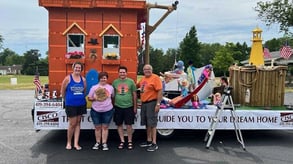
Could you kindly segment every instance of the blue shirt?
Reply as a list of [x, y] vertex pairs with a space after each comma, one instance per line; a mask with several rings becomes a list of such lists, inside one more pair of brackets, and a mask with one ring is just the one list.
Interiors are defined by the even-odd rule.
[[86, 103], [84, 91], [84, 83], [82, 77], [80, 77], [80, 82], [75, 82], [72, 77], [72, 75], [70, 75], [70, 80], [69, 84], [68, 84], [66, 89], [65, 104], [67, 106], [81, 106], [86, 105]]

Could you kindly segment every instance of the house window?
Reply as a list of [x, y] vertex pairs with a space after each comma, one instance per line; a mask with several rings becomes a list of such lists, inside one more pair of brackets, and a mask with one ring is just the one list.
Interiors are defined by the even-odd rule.
[[103, 59], [119, 59], [120, 57], [120, 37], [117, 35], [104, 35], [103, 38]]
[[84, 53], [84, 35], [82, 34], [68, 34], [67, 37], [67, 53], [72, 52], [80, 52]]

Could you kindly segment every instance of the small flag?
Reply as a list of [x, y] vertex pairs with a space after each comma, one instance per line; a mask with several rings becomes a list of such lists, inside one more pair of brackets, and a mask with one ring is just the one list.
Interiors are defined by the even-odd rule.
[[33, 82], [35, 84], [37, 92], [38, 91], [40, 91], [42, 89], [41, 84], [39, 78], [39, 76], [37, 75], [35, 75]]
[[171, 69], [175, 70], [176, 69], [177, 61], [175, 56], [174, 65], [173, 63], [173, 68]]
[[[141, 34], [141, 46], [142, 46], [142, 49], [145, 49], [145, 31], [143, 30], [142, 34]], [[143, 28], [144, 29], [144, 28]]]
[[289, 59], [293, 52], [292, 51], [291, 47], [287, 45], [284, 45], [280, 50], [280, 56], [284, 58], [285, 59]]
[[267, 58], [271, 58], [271, 55], [268, 48], [264, 48], [264, 52], [263, 50], [264, 54], [264, 57]]

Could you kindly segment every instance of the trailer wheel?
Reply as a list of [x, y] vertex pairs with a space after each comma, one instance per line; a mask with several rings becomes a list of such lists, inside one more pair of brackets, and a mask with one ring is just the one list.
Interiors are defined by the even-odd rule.
[[175, 132], [175, 130], [173, 129], [157, 129], [157, 133], [159, 134], [159, 137], [164, 138], [169, 138], [173, 136]]

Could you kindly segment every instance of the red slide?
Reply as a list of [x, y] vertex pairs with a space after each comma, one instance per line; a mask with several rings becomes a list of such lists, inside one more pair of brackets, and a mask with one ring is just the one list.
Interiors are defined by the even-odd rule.
[[189, 101], [193, 96], [193, 95], [197, 94], [206, 83], [207, 83], [208, 79], [209, 78], [205, 78], [199, 86], [192, 92], [188, 95], [182, 99], [178, 101], [178, 102], [173, 105], [175, 108], [179, 108]]

